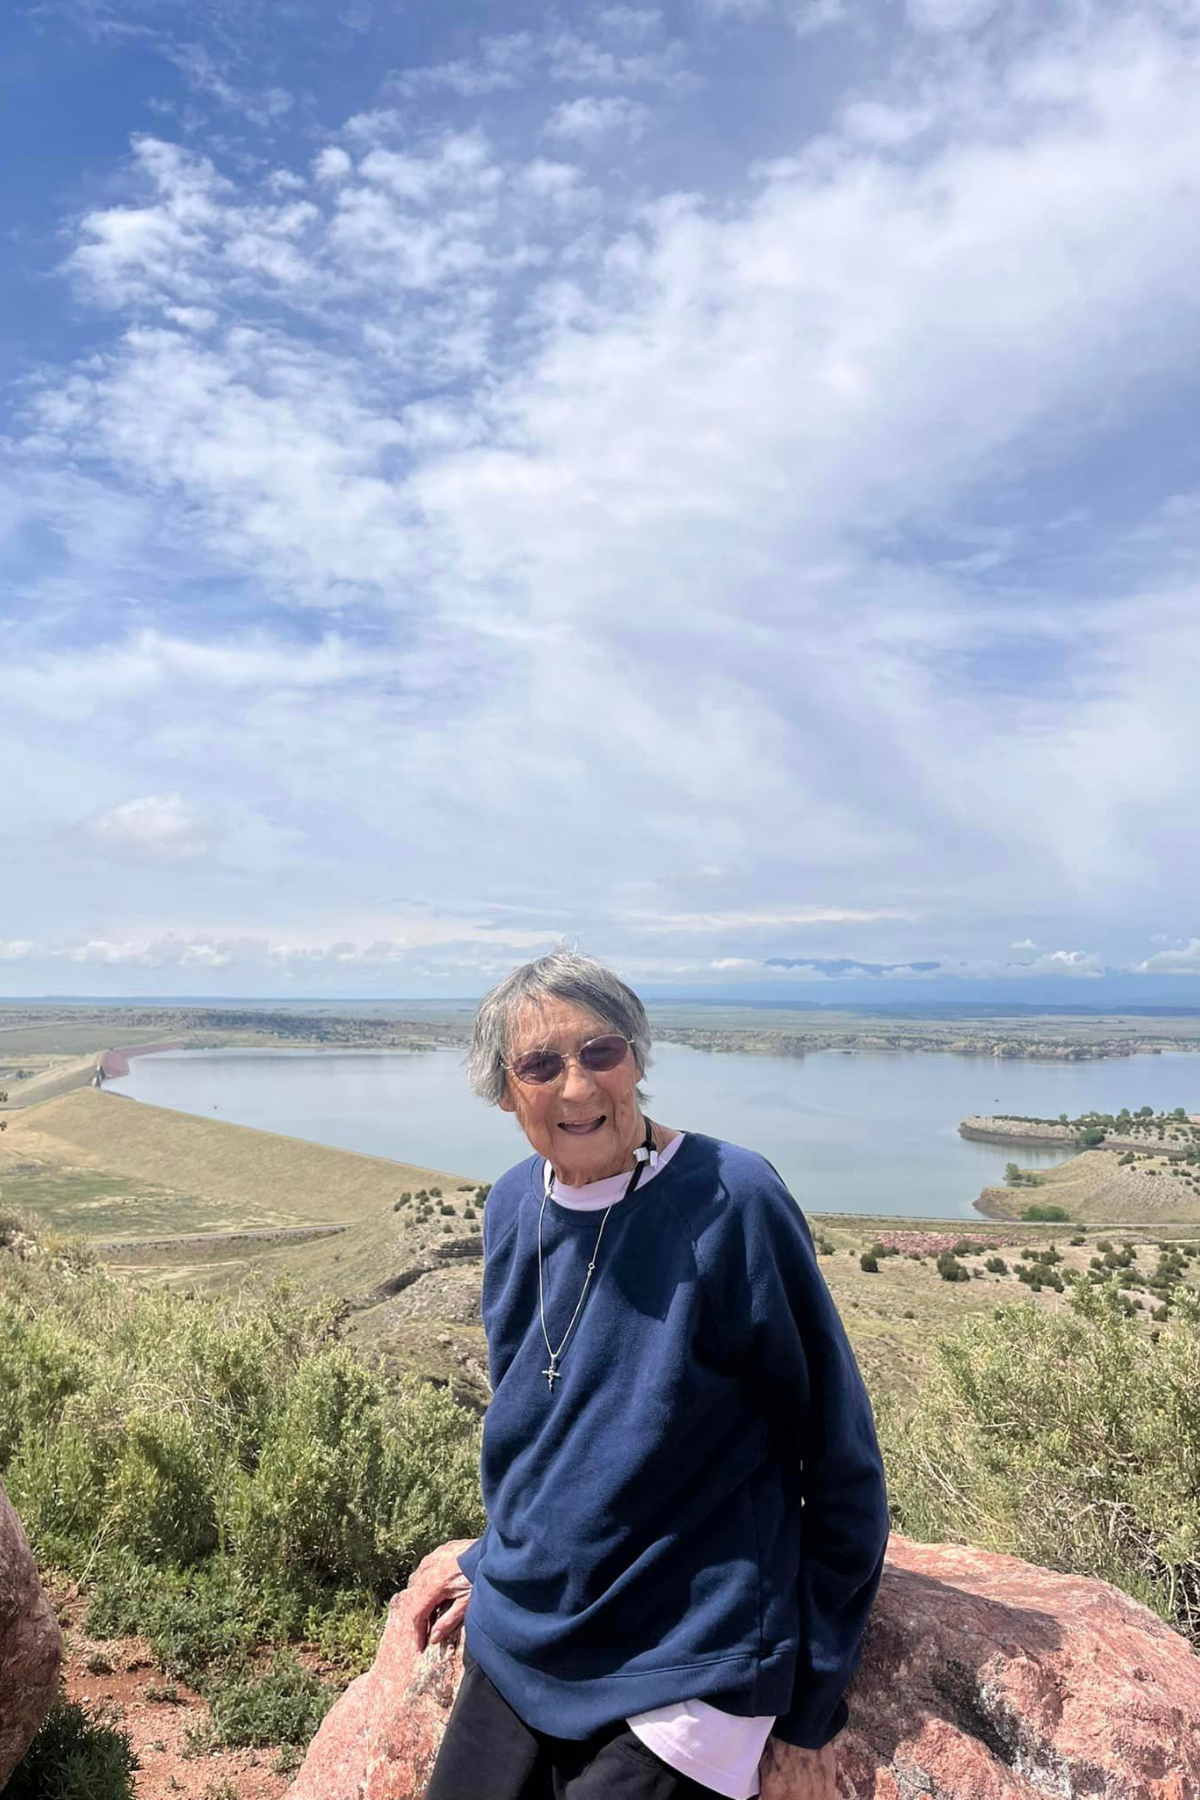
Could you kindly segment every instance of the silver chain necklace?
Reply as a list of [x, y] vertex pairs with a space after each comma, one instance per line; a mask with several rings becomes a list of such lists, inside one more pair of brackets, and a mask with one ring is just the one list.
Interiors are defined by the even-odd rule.
[[653, 1150], [653, 1126], [647, 1120], [645, 1141], [635, 1153], [635, 1167], [620, 1200], [612, 1202], [605, 1210], [577, 1304], [557, 1350], [552, 1345], [547, 1331], [544, 1301], [542, 1238], [542, 1223], [547, 1202], [551, 1197], [553, 1185], [553, 1172], [548, 1160], [544, 1196], [539, 1214], [537, 1235], [539, 1315], [542, 1333], [549, 1359], [549, 1366], [541, 1371], [547, 1378], [549, 1391], [553, 1394], [555, 1380], [562, 1378], [559, 1366], [583, 1307], [594, 1272], [604, 1230], [613, 1207], [628, 1198], [649, 1165]]

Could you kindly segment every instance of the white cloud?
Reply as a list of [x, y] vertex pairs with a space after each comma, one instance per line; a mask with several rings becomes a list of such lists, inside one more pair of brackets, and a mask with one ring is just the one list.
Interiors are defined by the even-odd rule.
[[624, 96], [604, 95], [583, 97], [562, 103], [553, 110], [544, 128], [546, 136], [587, 146], [597, 144], [602, 138], [616, 133], [636, 138], [645, 128], [650, 116], [649, 108]]
[[0, 961], [11, 962], [26, 960], [34, 954], [37, 948], [33, 940], [0, 940]]
[[658, 913], [647, 919], [629, 915], [625, 922], [633, 927], [660, 931], [713, 933], [735, 930], [776, 930], [823, 924], [849, 925], [890, 921], [915, 922], [921, 915], [897, 909], [868, 910], [832, 907], [811, 906], [774, 911], [753, 911], [718, 913]]
[[970, 30], [990, 17], [995, 9], [996, 0], [906, 0], [906, 10], [910, 23], [920, 31], [937, 34]]
[[1015, 942], [1010, 946], [1013, 950], [1018, 951], [1037, 950], [1037, 945], [1031, 938], [1026, 938]]
[[336, 182], [344, 179], [352, 173], [353, 163], [348, 153], [341, 146], [329, 145], [322, 149], [314, 159], [312, 166], [314, 178], [320, 182]]
[[247, 92], [233, 83], [209, 51], [201, 45], [193, 43], [162, 47], [166, 55], [173, 61], [196, 91], [217, 101], [220, 106], [242, 115], [252, 124], [262, 129], [267, 129], [288, 115], [294, 104], [293, 96], [283, 87], [271, 86]]
[[5, 672], [5, 698], [11, 705], [58, 720], [117, 715], [130, 704], [148, 705], [199, 689], [212, 691], [219, 706], [228, 708], [230, 696], [262, 688], [278, 695], [335, 689], [370, 676], [402, 670], [403, 660], [388, 655], [382, 659], [332, 633], [307, 646], [290, 645], [259, 632], [214, 645], [146, 630], [99, 650], [42, 655], [25, 660], [15, 659]]
[[600, 10], [595, 15], [595, 24], [603, 31], [627, 38], [640, 39], [656, 33], [663, 28], [663, 14], [660, 8], [636, 7], [625, 5], [614, 5]]
[[1185, 945], [1157, 953], [1136, 966], [1138, 974], [1200, 974], [1200, 938], [1193, 937]]
[[144, 796], [119, 803], [87, 821], [83, 833], [91, 843], [105, 852], [168, 862], [186, 862], [208, 854], [213, 846], [214, 822], [177, 794]]
[[714, 17], [739, 21], [754, 21], [768, 17], [777, 18], [791, 25], [799, 38], [804, 39], [826, 29], [846, 23], [851, 18], [847, 0], [698, 0], [700, 11]]
[[843, 25], [849, 21], [850, 15], [848, 0], [802, 0], [800, 4], [790, 11], [790, 22], [799, 37], [806, 38], [828, 29]]
[[1084, 978], [1097, 978], [1105, 973], [1104, 960], [1099, 954], [1080, 950], [1060, 950], [1044, 953], [1030, 963], [1020, 966], [1024, 975], [1061, 975]]
[[664, 38], [661, 11], [620, 6], [596, 12], [578, 27], [553, 26], [540, 37], [528, 32], [482, 37], [473, 56], [404, 71], [393, 83], [396, 92], [407, 99], [442, 90], [466, 99], [478, 99], [527, 86], [535, 80], [610, 86], [650, 85], [683, 91], [694, 84], [681, 42]]
[[772, 10], [775, 0], [698, 0], [701, 11], [717, 17], [731, 17], [741, 19], [753, 19], [763, 16]]
[[408, 70], [398, 77], [395, 84], [401, 94], [412, 95], [427, 91], [445, 90], [464, 98], [476, 98], [516, 87], [529, 78], [537, 61], [537, 40], [528, 31], [505, 35], [485, 37], [479, 42], [477, 60], [458, 59], [442, 64]]
[[[94, 338], [32, 392], [29, 435], [12, 451], [12, 541], [51, 536], [56, 559], [36, 569], [37, 615], [6, 640], [5, 707], [43, 756], [85, 723], [84, 778], [105, 784], [60, 819], [148, 786], [219, 811], [221, 788], [245, 792], [301, 840], [315, 895], [277, 919], [278, 942], [376, 942], [339, 924], [363, 880], [384, 896], [415, 869], [426, 893], [456, 894], [483, 869], [498, 893], [567, 912], [595, 893], [597, 848], [621, 846], [596, 914], [641, 947], [653, 915], [701, 962], [746, 954], [738, 934], [805, 924], [791, 896], [837, 895], [836, 917], [859, 924], [863, 960], [905, 961], [916, 917], [934, 940], [1036, 915], [1043, 940], [1098, 943], [1153, 902], [1155, 921], [1175, 926], [1199, 864], [1191, 804], [1200, 739], [1191, 672], [1200, 642], [1195, 521], [1177, 469], [1152, 518], [1113, 519], [1087, 473], [1100, 450], [1120, 463], [1144, 405], [1191, 376], [1199, 131], [1194, 44], [1141, 14], [1033, 35], [1006, 59], [968, 41], [850, 88], [767, 164], [698, 193], [681, 164], [635, 195], [539, 155], [536, 136], [562, 87], [495, 131], [432, 126], [408, 104], [360, 112], [302, 174], [140, 139], [128, 195], [77, 220], [69, 270]], [[541, 83], [588, 78], [581, 105], [614, 102], [686, 65], [651, 29], [610, 23], [607, 36], [556, 29], [534, 58]], [[274, 896], [211, 890], [192, 922], [196, 943], [220, 945]], [[1043, 974], [1095, 973], [1096, 951], [1039, 958]], [[698, 899], [674, 873], [703, 866], [731, 872]], [[98, 943], [141, 942], [110, 907]], [[150, 775], [130, 771], [129, 717]], [[279, 886], [308, 893], [281, 850]], [[334, 627], [314, 645], [310, 608]]]

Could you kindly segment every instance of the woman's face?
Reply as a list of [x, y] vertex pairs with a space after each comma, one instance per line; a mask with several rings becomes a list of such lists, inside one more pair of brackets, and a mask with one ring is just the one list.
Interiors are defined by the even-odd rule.
[[508, 1063], [530, 1050], [551, 1050], [571, 1056], [562, 1075], [543, 1086], [520, 1082], [509, 1070], [501, 1109], [515, 1114], [533, 1149], [550, 1161], [558, 1177], [568, 1186], [579, 1186], [632, 1167], [632, 1152], [641, 1141], [645, 1130], [637, 1094], [638, 1073], [632, 1050], [615, 1069], [599, 1073], [586, 1070], [576, 1059], [579, 1048], [591, 1038], [610, 1033], [612, 1028], [584, 1009], [565, 1001], [549, 998], [519, 1015], [507, 1052]]

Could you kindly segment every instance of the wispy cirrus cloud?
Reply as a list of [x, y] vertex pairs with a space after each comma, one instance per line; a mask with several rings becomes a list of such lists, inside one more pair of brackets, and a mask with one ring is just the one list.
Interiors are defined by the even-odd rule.
[[[48, 892], [62, 943], [196, 942], [314, 943], [388, 943], [348, 927], [364, 891], [541, 905], [533, 939], [578, 920], [597, 948], [727, 975], [768, 962], [1004, 976], [1007, 945], [1092, 943], [1013, 964], [1013, 980], [1095, 978], [1105, 967], [1171, 972], [1128, 944], [1151, 923], [1186, 943], [1200, 854], [1190, 804], [1200, 743], [1194, 697], [1200, 509], [1164, 417], [1182, 427], [1192, 378], [1197, 33], [1177, 9], [1049, 10], [1041, 21], [914, 0], [893, 56], [874, 17], [835, 80], [732, 163], [699, 98], [713, 38], [756, 93], [757, 33], [812, 24], [817, 12], [726, 6], [723, 26], [672, 38], [655, 8], [615, 7], [440, 49], [361, 89], [319, 131], [281, 102], [255, 119], [240, 97], [301, 88], [208, 43], [184, 68], [192, 89], [260, 138], [256, 157], [209, 126], [135, 133], [129, 157], [62, 226], [65, 251], [47, 290], [74, 322], [17, 393], [4, 460], [13, 619], [6, 645], [4, 744], [40, 760], [43, 802], [2, 801], [32, 878], [7, 941], [50, 943], [35, 926]], [[244, 810], [185, 896], [170, 854], [144, 857], [140, 936], [109, 843], [74, 828], [149, 802], [212, 821], [233, 792]], [[66, 917], [81, 890], [96, 921]]]

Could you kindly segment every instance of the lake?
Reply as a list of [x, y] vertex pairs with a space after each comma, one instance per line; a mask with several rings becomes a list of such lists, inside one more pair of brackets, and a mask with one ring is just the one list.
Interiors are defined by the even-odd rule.
[[[1013, 1149], [962, 1140], [956, 1126], [969, 1113], [1002, 1113], [1049, 1116], [1150, 1105], [1157, 1110], [1200, 1110], [1200, 1056], [1184, 1052], [1060, 1064], [918, 1053], [849, 1054], [825, 1051], [800, 1058], [702, 1051], [663, 1043], [647, 1079], [653, 1116], [670, 1125], [700, 1130], [758, 1150], [775, 1164], [805, 1210], [978, 1219], [971, 1206], [983, 1185], [999, 1183]], [[466, 1086], [461, 1051], [409, 1053], [227, 1050], [171, 1052], [132, 1059], [130, 1075], [106, 1085], [144, 1102], [489, 1181], [528, 1152], [514, 1120], [477, 1102]], [[1063, 1159], [1057, 1151], [1026, 1149], [1015, 1153], [1024, 1166], [1045, 1167]]]

